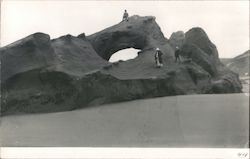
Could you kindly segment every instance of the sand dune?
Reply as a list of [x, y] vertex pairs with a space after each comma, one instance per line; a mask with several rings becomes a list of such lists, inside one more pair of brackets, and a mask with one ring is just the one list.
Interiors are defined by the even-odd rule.
[[114, 146], [123, 147], [197, 147], [229, 147], [240, 148], [249, 146], [249, 94], [222, 94], [220, 95], [200, 95], [178, 96], [166, 97], [111, 104], [86, 108], [74, 111], [44, 114], [35, 114], [15, 116], [6, 116], [1, 118], [1, 124], [0, 128], [1, 132], [1, 146], [72, 146], [95, 147], [106, 146], [110, 147]]

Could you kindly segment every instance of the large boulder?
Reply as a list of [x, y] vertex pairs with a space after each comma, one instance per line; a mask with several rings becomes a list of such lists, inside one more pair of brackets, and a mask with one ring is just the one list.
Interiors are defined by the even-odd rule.
[[179, 31], [172, 33], [169, 39], [169, 41], [170, 45], [174, 48], [179, 47], [179, 48], [183, 46], [185, 42], [185, 33], [182, 31]]
[[183, 44], [182, 48], [181, 53], [182, 56], [188, 59], [190, 59], [194, 62], [199, 65], [205, 70], [212, 76], [216, 76], [217, 74], [217, 69], [215, 64], [212, 58], [208, 55], [202, 50], [200, 48], [193, 44], [191, 44], [185, 43], [187, 44]]
[[211, 42], [206, 33], [202, 28], [196, 27], [191, 29], [185, 33], [186, 43], [190, 43], [197, 46], [198, 47], [202, 50], [208, 55], [212, 58], [213, 58], [214, 62], [218, 63], [220, 62], [219, 59], [218, 52], [216, 46]]
[[212, 86], [211, 93], [220, 93], [241, 92], [242, 86], [239, 79], [238, 74], [233, 72], [222, 64], [220, 60], [218, 55], [218, 51], [215, 45], [211, 41], [208, 37], [205, 31], [201, 28], [195, 27], [186, 32], [183, 40], [183, 36], [181, 31], [172, 34], [169, 40], [172, 47], [176, 46], [180, 46], [181, 50], [181, 56], [184, 57], [184, 60], [188, 59], [194, 62], [200, 66], [209, 73], [212, 77]]
[[[182, 49], [181, 54], [188, 59], [180, 63], [175, 63], [174, 58], [174, 46], [179, 45], [177, 37], [173, 42], [173, 36], [168, 40], [162, 33], [160, 28], [156, 22], [154, 17], [148, 16], [149, 17], [131, 16], [128, 22], [124, 21], [92, 35], [88, 36], [82, 34], [77, 37], [69, 35], [64, 36], [51, 40], [48, 35], [41, 33], [36, 33], [0, 49], [1, 65], [1, 112], [3, 115], [19, 113], [32, 113], [45, 112], [64, 111], [100, 104], [163, 96], [183, 95], [188, 94], [221, 93], [236, 93], [241, 92], [241, 87], [237, 75], [223, 66], [218, 59], [217, 50], [208, 38], [203, 30], [195, 28], [185, 34], [184, 43], [181, 43]], [[107, 62], [111, 55], [122, 49], [131, 48], [141, 49], [140, 54], [134, 59], [112, 63]], [[156, 47], [159, 47], [163, 53], [163, 68], [155, 68], [154, 56]], [[176, 36], [183, 40], [183, 34], [176, 32]]]

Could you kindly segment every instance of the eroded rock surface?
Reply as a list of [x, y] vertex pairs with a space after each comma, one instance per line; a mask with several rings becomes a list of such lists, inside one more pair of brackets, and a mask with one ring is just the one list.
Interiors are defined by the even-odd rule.
[[220, 93], [241, 92], [242, 87], [238, 76], [238, 75], [223, 65], [218, 57], [218, 52], [216, 46], [211, 41], [208, 37], [204, 30], [201, 28], [197, 27], [191, 29], [185, 33], [184, 38], [180, 31], [172, 34], [170, 40], [169, 38], [169, 42], [173, 45], [170, 46], [179, 46], [181, 49], [181, 54], [183, 58], [184, 56], [184, 60], [186, 59], [190, 60], [194, 62], [200, 66], [209, 73], [212, 77], [212, 88], [210, 92], [215, 93]]
[[[169, 40], [165, 38], [154, 18], [150, 16], [147, 17], [131, 16], [128, 22], [121, 22], [111, 27], [86, 37], [84, 33], [76, 37], [69, 35], [63, 36], [56, 39], [50, 40], [49, 35], [41, 33], [36, 33], [0, 49], [1, 65], [1, 112], [3, 115], [20, 113], [31, 113], [65, 111], [95, 105], [139, 99], [163, 96], [168, 96], [190, 94], [219, 93], [236, 93], [241, 92], [241, 85], [237, 75], [221, 64], [218, 58], [218, 52], [215, 46], [208, 38], [205, 32], [200, 28], [194, 28], [184, 34], [183, 32], [175, 33]], [[134, 59], [109, 64], [108, 60], [113, 53], [126, 48], [132, 48], [141, 49], [141, 53]], [[163, 51], [163, 62], [164, 66], [161, 68], [155, 68], [154, 54], [157, 46]], [[182, 49], [181, 53], [184, 58], [181, 63], [174, 63], [174, 50], [176, 45], [180, 45]], [[181, 43], [177, 40], [181, 39]]]
[[[162, 33], [160, 28], [157, 24], [154, 17], [150, 16], [142, 17], [136, 15], [131, 17], [130, 17], [128, 23], [127, 21], [123, 21], [113, 26], [91, 35], [87, 37], [87, 38], [93, 46], [97, 53], [102, 57], [108, 61], [111, 55], [120, 50], [128, 48], [133, 48], [142, 50], [142, 51], [158, 47], [166, 53], [166, 55], [173, 55], [173, 51], [167, 42], [167, 40]], [[82, 38], [82, 34], [77, 37]]]

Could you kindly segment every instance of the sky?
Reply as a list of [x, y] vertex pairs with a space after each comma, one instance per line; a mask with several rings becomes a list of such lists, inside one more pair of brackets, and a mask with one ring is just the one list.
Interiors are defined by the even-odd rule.
[[[42, 32], [50, 35], [51, 39], [64, 35], [69, 34], [76, 36], [84, 32], [87, 36], [116, 24], [121, 21], [124, 9], [128, 10], [129, 15], [151, 16], [155, 16], [157, 22], [166, 38], [170, 37], [172, 33], [181, 30], [185, 32], [194, 27], [202, 27], [208, 35], [210, 39], [217, 47], [220, 58], [231, 58], [243, 53], [249, 49], [249, 1], [202, 1], [100, 1], [60, 0], [42, 1], [38, 0], [34, 1], [28, 0], [3, 0], [1, 6], [1, 46], [7, 45], [13, 42], [36, 32]], [[126, 58], [130, 58], [136, 54], [126, 54]]]

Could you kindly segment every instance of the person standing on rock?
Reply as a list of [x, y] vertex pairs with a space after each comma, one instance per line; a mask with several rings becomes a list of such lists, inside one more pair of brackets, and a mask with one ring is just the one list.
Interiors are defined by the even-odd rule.
[[162, 56], [163, 54], [159, 48], [156, 48], [155, 59], [156, 67], [158, 67], [159, 68], [163, 66], [162, 60]]
[[127, 10], [125, 10], [123, 16], [123, 21], [128, 21], [128, 17], [129, 17]]
[[180, 59], [180, 50], [178, 46], [176, 46], [175, 55], [175, 62], [176, 62], [180, 61], [178, 62], [182, 61]]

